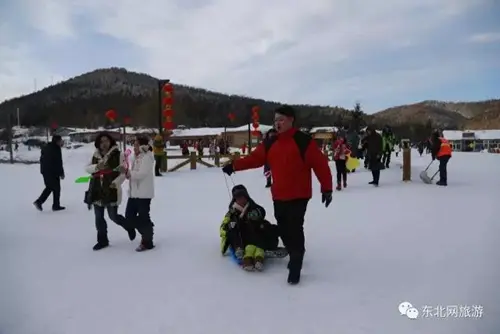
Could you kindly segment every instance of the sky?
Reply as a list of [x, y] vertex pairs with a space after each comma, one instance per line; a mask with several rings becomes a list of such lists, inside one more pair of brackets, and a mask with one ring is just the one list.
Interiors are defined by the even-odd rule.
[[140, 0], [85, 0], [2, 0], [0, 4], [0, 102], [99, 68], [122, 67], [179, 83], [231, 94], [237, 94], [287, 103], [314, 104], [350, 107], [359, 101], [368, 114], [393, 106], [427, 100], [461, 101], [480, 100], [500, 97], [500, 2], [496, 0], [395, 0], [375, 1], [349, 0]]

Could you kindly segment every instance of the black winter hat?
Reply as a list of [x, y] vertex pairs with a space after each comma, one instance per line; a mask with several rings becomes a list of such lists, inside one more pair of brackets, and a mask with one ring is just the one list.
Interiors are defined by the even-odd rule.
[[294, 108], [290, 106], [286, 105], [285, 105], [276, 109], [275, 112], [277, 114], [284, 115], [284, 116], [296, 118], [296, 113]]
[[250, 197], [247, 190], [245, 186], [240, 184], [233, 187], [231, 192], [233, 197], [233, 199], [239, 197], [244, 197], [248, 199], [250, 199]]
[[110, 147], [116, 146], [117, 145], [116, 140], [112, 137], [110, 133], [103, 131], [104, 132], [100, 132], [96, 137], [94, 143], [95, 148], [99, 149], [100, 148], [100, 144], [102, 137], [107, 137], [110, 142]]

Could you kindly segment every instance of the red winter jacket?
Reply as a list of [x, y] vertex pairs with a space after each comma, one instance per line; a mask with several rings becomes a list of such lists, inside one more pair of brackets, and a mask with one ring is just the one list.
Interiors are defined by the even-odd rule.
[[283, 133], [278, 134], [274, 142], [267, 151], [264, 142], [259, 144], [248, 156], [234, 161], [233, 164], [234, 171], [239, 171], [258, 168], [267, 163], [269, 166], [273, 180], [271, 191], [273, 200], [311, 199], [312, 195], [312, 179], [311, 170], [314, 172], [321, 185], [321, 192], [325, 192], [332, 191], [332, 176], [327, 157], [321, 151], [313, 139], [310, 140], [305, 152], [304, 158], [302, 158], [298, 145], [294, 138], [294, 134], [299, 130], [291, 129]]
[[332, 148], [334, 156], [334, 160], [346, 160], [348, 155], [352, 154], [351, 153], [349, 146], [344, 139], [340, 138], [335, 141]]

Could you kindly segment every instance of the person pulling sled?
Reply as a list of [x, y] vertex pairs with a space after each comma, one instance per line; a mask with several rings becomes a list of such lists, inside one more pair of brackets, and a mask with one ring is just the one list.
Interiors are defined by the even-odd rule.
[[278, 247], [279, 241], [279, 236], [278, 227], [265, 220], [266, 212], [264, 208], [256, 203], [249, 195], [245, 186], [241, 185], [235, 185], [232, 190], [232, 199], [229, 205], [229, 209], [224, 218], [220, 226], [221, 248], [222, 255], [225, 255], [228, 251], [232, 252], [244, 270], [249, 271], [256, 270], [261, 272], [264, 268], [264, 262], [266, 257], [285, 257], [289, 254], [283, 249]]

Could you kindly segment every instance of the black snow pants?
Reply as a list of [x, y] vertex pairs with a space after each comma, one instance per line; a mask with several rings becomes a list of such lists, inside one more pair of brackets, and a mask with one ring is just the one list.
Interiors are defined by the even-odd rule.
[[445, 185], [447, 185], [447, 165], [451, 157], [449, 156], [444, 156], [439, 158], [438, 157], [439, 163], [439, 172], [440, 178], [439, 183]]
[[289, 266], [289, 270], [301, 271], [305, 250], [304, 219], [309, 199], [293, 199], [295, 200], [281, 201], [274, 201], [274, 213], [283, 243], [289, 254], [290, 259]]
[[391, 155], [392, 151], [387, 151], [389, 152], [385, 152], [383, 156], [383, 164], [386, 168], [390, 168], [389, 167], [391, 160]]
[[109, 218], [118, 225], [125, 229], [127, 232], [127, 221], [122, 215], [118, 214], [118, 206], [114, 206], [110, 205], [104, 206], [94, 205], [95, 225], [97, 232], [97, 239], [98, 243], [104, 244], [108, 244], [109, 242], [107, 230], [108, 225], [105, 219], [105, 211], [107, 211]]
[[59, 176], [50, 175], [46, 174], [43, 177], [45, 187], [40, 196], [36, 201], [37, 203], [42, 204], [46, 201], [51, 193], [53, 196], [53, 203], [52, 207], [55, 208], [60, 207], [60, 199], [61, 185]]
[[150, 211], [151, 199], [141, 198], [129, 198], [126, 207], [125, 213], [125, 217], [127, 221], [128, 226], [134, 226], [141, 235], [143, 244], [152, 246], [153, 242], [153, 236], [154, 232], [153, 229], [154, 225], [150, 217]]
[[161, 170], [162, 156], [160, 155], [155, 155], [155, 174], [156, 176], [160, 176], [161, 174]]
[[337, 185], [341, 186], [342, 181], [343, 181], [345, 185], [347, 182], [347, 173], [346, 160], [335, 160], [336, 172]]

